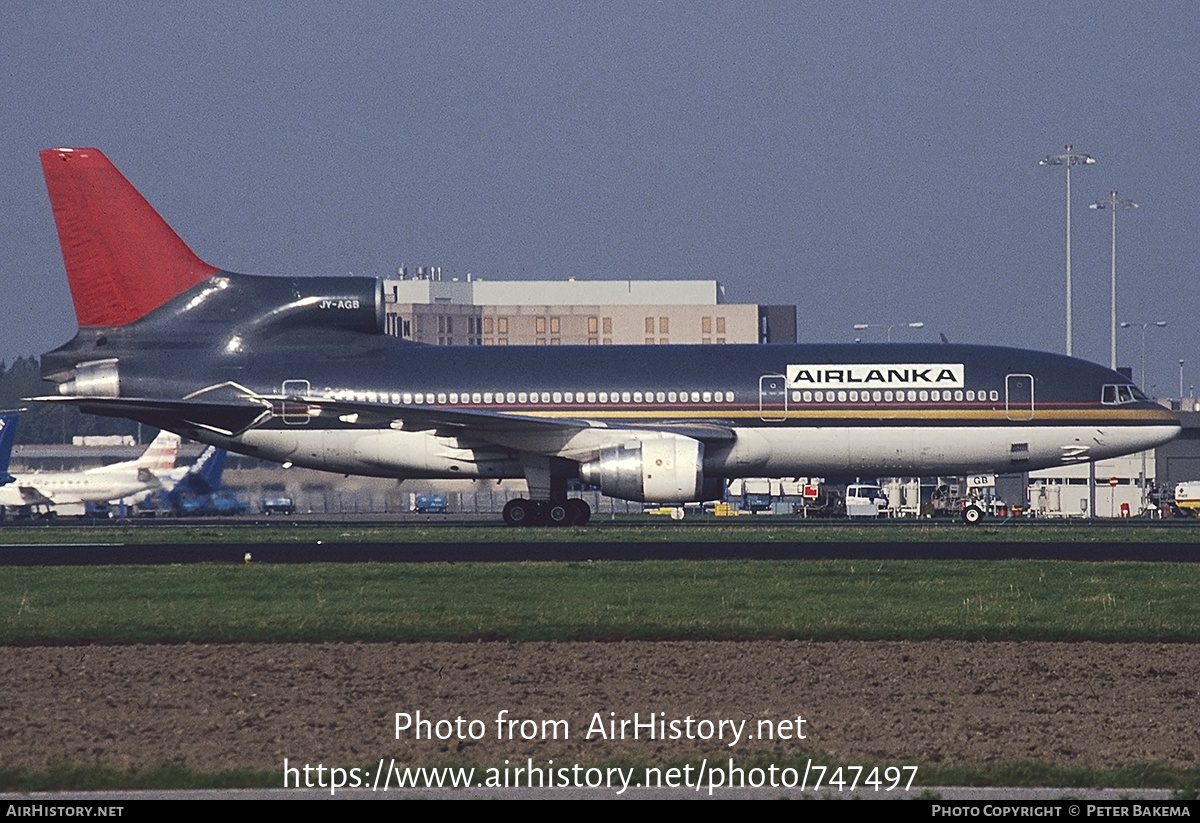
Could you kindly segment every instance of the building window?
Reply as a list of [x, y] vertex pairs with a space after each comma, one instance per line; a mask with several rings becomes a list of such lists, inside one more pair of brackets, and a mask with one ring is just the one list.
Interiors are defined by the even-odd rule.
[[702, 334], [711, 334], [712, 330], [712, 317], [703, 317], [701, 321], [702, 330]]
[[545, 317], [537, 317], [535, 320], [535, 332], [538, 334], [546, 334], [546, 321]]
[[484, 334], [492, 334], [494, 330], [494, 320], [491, 316], [483, 318], [483, 330]]
[[660, 317], [658, 323], [658, 330], [660, 334], [665, 334], [669, 333], [669, 317]]
[[560, 333], [560, 317], [550, 317], [550, 334], [556, 334]]
[[646, 345], [650, 345], [654, 344], [654, 338], [652, 337], [646, 337], [644, 341]]
[[593, 316], [588, 318], [588, 324], [587, 329], [589, 334], [593, 335], [597, 334], [599, 329], [598, 318]]
[[498, 334], [505, 335], [508, 333], [508, 317], [497, 318], [497, 330]]
[[716, 330], [718, 334], [724, 334], [726, 331], [726, 325], [724, 317], [716, 317]]
[[645, 332], [649, 334], [654, 332], [655, 328], [654, 323], [654, 317], [645, 317]]
[[603, 320], [603, 334], [612, 334], [612, 317], [604, 317]]

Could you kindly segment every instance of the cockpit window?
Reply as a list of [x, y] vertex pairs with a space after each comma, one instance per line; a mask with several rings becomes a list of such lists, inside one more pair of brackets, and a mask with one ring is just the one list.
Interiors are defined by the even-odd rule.
[[1102, 387], [1102, 405], [1115, 405], [1126, 404], [1146, 400], [1145, 395], [1135, 386], [1131, 384], [1107, 384]]

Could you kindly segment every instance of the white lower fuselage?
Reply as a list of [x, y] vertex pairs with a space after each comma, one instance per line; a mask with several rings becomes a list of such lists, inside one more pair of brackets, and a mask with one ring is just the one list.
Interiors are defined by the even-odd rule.
[[[895, 473], [931, 475], [982, 472], [1018, 472], [1106, 458], [1156, 446], [1171, 439], [1177, 430], [1162, 426], [1041, 426], [1031, 423], [984, 427], [954, 426], [908, 426], [736, 427], [734, 443], [707, 447], [704, 458], [704, 474], [719, 477], [764, 476], [885, 475]], [[333, 472], [402, 478], [510, 478], [522, 476], [522, 463], [516, 451], [418, 431], [327, 429], [290, 430], [263, 429], [244, 432], [232, 445], [272, 460]], [[564, 444], [555, 455], [581, 461], [592, 454], [587, 439], [613, 441], [613, 428], [592, 429]], [[217, 445], [231, 445], [223, 437]]]
[[0, 507], [20, 507], [30, 505], [54, 506], [92, 502], [107, 502], [135, 495], [153, 488], [159, 484], [139, 480], [137, 469], [123, 472], [101, 475], [90, 475], [82, 473], [56, 472], [36, 473], [17, 477], [16, 481], [0, 488]]

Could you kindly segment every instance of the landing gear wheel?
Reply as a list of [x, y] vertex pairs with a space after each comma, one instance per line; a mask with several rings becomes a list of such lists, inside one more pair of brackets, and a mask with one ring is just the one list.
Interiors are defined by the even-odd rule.
[[571, 525], [580, 526], [586, 525], [590, 518], [591, 512], [590, 506], [583, 499], [573, 498], [567, 501], [567, 507], [571, 514]]
[[570, 507], [567, 500], [562, 502], [551, 502], [544, 504], [545, 516], [546, 522], [551, 526], [567, 526], [572, 525], [573, 519]]
[[962, 514], [963, 521], [970, 525], [976, 525], [983, 519], [984, 513], [979, 507], [971, 505], [964, 508]]
[[510, 526], [522, 526], [533, 525], [537, 520], [537, 504], [524, 499], [515, 499], [510, 501], [505, 505], [502, 515], [505, 523]]

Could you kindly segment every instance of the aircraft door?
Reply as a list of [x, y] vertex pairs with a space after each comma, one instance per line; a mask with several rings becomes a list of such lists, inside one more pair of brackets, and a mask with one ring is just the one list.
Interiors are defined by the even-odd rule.
[[1012, 421], [1028, 421], [1034, 418], [1034, 380], [1031, 374], [1008, 374], [1006, 378], [1006, 418]]
[[[306, 425], [310, 422], [309, 405], [283, 400], [282, 405], [282, 411], [281, 416], [285, 424], [292, 425]], [[282, 382], [282, 393], [285, 397], [300, 396], [307, 396], [310, 392], [310, 382], [306, 380], [293, 379]]]
[[760, 418], [765, 421], [781, 421], [787, 419], [787, 395], [786, 378], [780, 374], [768, 374], [760, 377], [759, 386]]

